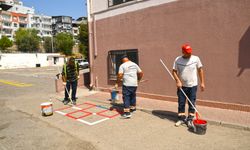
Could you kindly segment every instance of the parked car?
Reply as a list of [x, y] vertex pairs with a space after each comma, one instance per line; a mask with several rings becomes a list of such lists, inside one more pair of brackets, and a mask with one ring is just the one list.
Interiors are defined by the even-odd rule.
[[89, 68], [89, 64], [86, 60], [82, 59], [75, 59], [75, 60], [79, 65], [79, 66], [80, 69], [84, 69]]

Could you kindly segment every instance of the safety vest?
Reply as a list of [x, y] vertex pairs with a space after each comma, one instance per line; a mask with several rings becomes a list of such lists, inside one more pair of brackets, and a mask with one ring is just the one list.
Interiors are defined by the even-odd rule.
[[[66, 80], [67, 78], [67, 63], [65, 63], [63, 67], [64, 67], [64, 74]], [[75, 62], [75, 70], [77, 77], [78, 75], [77, 66], [77, 62]]]

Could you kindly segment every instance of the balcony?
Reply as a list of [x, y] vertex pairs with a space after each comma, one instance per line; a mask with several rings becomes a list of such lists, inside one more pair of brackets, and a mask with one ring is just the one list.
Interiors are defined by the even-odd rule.
[[1, 9], [6, 11], [9, 10], [12, 6], [12, 4], [6, 2], [6, 0], [0, 0], [0, 8], [3, 8]]

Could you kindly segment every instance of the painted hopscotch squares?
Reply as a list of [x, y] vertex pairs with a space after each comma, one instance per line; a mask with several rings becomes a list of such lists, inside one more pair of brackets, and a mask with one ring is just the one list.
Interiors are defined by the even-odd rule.
[[121, 114], [121, 113], [119, 110], [111, 108], [108, 108], [104, 106], [92, 104], [93, 103], [84, 102], [86, 103], [80, 104], [72, 107], [68, 106], [70, 107], [61, 108], [54, 111], [57, 112], [57, 113], [68, 117], [72, 119], [76, 120], [82, 123], [89, 125], [94, 125], [107, 120], [115, 117]]

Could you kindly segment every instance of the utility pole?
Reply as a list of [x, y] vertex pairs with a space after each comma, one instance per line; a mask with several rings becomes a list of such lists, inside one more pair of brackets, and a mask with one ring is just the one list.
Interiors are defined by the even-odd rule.
[[51, 40], [52, 52], [53, 53], [54, 53], [54, 49], [53, 40], [53, 35], [52, 33]]

